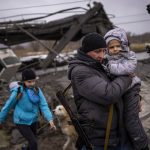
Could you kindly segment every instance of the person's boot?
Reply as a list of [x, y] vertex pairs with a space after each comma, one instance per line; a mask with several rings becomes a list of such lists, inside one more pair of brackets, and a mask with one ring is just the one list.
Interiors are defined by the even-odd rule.
[[24, 144], [23, 143], [22, 148], [21, 150], [27, 150], [27, 146]]

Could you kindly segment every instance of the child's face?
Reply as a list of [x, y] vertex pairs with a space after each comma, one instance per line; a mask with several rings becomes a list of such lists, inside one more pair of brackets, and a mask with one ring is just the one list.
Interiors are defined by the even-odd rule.
[[111, 40], [108, 44], [108, 50], [110, 55], [116, 55], [122, 50], [121, 43], [117, 40]]
[[34, 79], [32, 80], [30, 80], [24, 81], [25, 86], [29, 88], [34, 87], [35, 83], [36, 80]]

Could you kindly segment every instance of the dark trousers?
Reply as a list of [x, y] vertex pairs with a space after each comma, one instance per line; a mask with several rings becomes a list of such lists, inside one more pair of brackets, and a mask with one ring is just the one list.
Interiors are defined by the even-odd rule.
[[[108, 150], [133, 150], [133, 148], [132, 147], [128, 145], [126, 145], [122, 146], [110, 147], [108, 147]], [[104, 150], [104, 146], [94, 146], [94, 150]], [[81, 150], [87, 150], [85, 146], [83, 146]]]
[[29, 145], [28, 146], [27, 150], [38, 150], [37, 141], [37, 123], [34, 123], [30, 125], [25, 125], [17, 124], [17, 127], [19, 131], [22, 135], [28, 142]]

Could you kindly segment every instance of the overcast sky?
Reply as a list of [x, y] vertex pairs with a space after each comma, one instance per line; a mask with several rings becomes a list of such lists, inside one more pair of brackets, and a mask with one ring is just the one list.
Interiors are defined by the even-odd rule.
[[[109, 16], [112, 22], [119, 27], [123, 28], [127, 31], [137, 34], [145, 33], [146, 32], [150, 32], [150, 13], [149, 15], [146, 9], [146, 5], [150, 4], [150, 0], [96, 0], [97, 2], [101, 2], [103, 5], [106, 12]], [[88, 5], [89, 1], [92, 6], [93, 0], [0, 0], [1, 1], [0, 8], [0, 22], [3, 21], [13, 20], [18, 19], [24, 19], [28, 17], [36, 17], [44, 15], [63, 9], [74, 7], [82, 7], [87, 8], [87, 3]], [[64, 13], [60, 15], [56, 15], [50, 18], [46, 18], [49, 19], [54, 20], [60, 18], [60, 17], [64, 17], [68, 15], [72, 15], [75, 13]], [[22, 15], [19, 17], [11, 17], [15, 15]], [[83, 11], [81, 9], [77, 11]], [[23, 15], [23, 14], [27, 14], [28, 15]], [[9, 17], [10, 18], [5, 18], [5, 17]]]

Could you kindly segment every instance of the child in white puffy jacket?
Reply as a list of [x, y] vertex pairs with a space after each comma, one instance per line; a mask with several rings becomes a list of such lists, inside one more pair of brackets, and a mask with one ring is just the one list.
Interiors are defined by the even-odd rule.
[[[125, 75], [133, 75], [135, 72], [137, 64], [137, 60], [134, 52], [129, 50], [128, 41], [126, 34], [126, 33], [123, 29], [119, 28], [115, 28], [106, 33], [104, 37], [106, 41], [107, 47], [107, 52], [106, 57], [108, 61], [107, 65], [107, 69], [111, 76], [116, 77], [114, 76]], [[132, 83], [128, 90], [124, 95], [123, 97], [124, 103], [124, 120], [126, 128], [130, 137], [135, 150], [148, 150], [148, 144], [147, 137], [140, 120], [139, 117], [139, 106], [140, 98], [139, 91], [140, 93], [141, 79], [136, 76], [134, 76], [132, 82]]]

